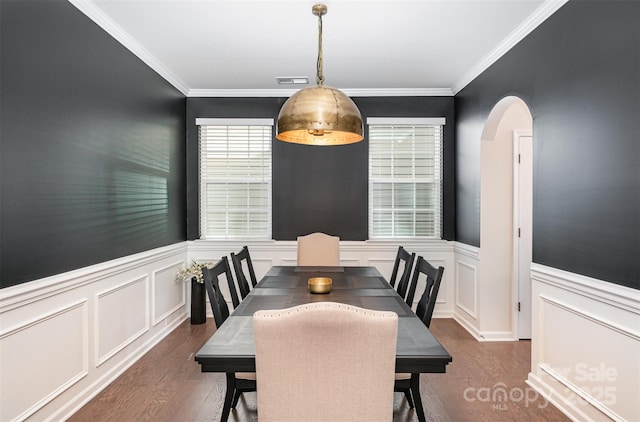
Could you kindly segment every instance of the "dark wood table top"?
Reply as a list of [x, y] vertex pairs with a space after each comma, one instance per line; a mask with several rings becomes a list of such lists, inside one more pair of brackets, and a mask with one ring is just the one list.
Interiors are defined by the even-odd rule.
[[[257, 310], [272, 309], [281, 309], [306, 303], [325, 301], [339, 302], [375, 310], [394, 311], [399, 315], [396, 361], [396, 372], [425, 373], [429, 372], [444, 373], [447, 365], [452, 359], [450, 355], [374, 267], [287, 267], [280, 266], [272, 268], [200, 350], [194, 359], [201, 364], [202, 372], [255, 372], [255, 351], [253, 333], [253, 315]], [[307, 280], [311, 277], [332, 277], [332, 292], [325, 294], [313, 294], [308, 292]]]

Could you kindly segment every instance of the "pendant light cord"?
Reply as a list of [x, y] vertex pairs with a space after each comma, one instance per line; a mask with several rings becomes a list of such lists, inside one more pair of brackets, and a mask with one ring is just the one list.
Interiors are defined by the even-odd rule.
[[317, 70], [316, 81], [317, 85], [322, 85], [324, 81], [323, 68], [322, 40], [322, 14], [318, 14], [318, 49], [317, 66]]

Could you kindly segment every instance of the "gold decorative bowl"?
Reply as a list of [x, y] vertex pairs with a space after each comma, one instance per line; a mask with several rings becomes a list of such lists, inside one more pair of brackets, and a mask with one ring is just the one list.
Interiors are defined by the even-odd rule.
[[311, 293], [325, 294], [330, 292], [332, 287], [332, 279], [327, 277], [314, 277], [308, 279], [308, 288]]

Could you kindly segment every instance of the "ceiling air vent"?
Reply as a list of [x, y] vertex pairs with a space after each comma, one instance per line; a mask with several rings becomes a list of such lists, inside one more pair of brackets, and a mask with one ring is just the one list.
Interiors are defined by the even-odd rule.
[[297, 77], [276, 77], [277, 83], [285, 85], [290, 84], [308, 84], [309, 82], [309, 78], [305, 76], [299, 77], [295, 76]]

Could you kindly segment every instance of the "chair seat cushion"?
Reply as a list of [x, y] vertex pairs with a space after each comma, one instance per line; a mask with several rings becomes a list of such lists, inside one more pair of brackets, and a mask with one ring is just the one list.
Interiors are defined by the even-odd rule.
[[237, 372], [234, 374], [237, 379], [256, 380], [256, 373], [254, 372]]
[[395, 380], [401, 380], [410, 379], [411, 377], [411, 373], [396, 373], [395, 376]]

